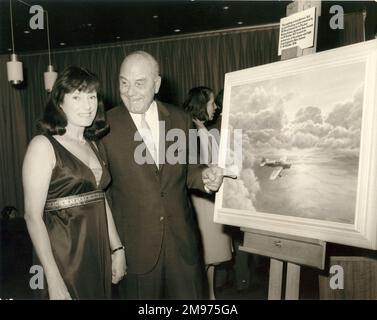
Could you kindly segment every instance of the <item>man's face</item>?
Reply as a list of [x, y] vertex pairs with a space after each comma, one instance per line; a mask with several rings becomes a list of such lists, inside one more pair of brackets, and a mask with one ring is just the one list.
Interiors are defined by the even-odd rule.
[[156, 73], [150, 60], [143, 57], [137, 56], [135, 57], [131, 57], [122, 64], [120, 72], [120, 92], [122, 100], [127, 108], [132, 113], [145, 113], [148, 109], [154, 98], [154, 95], [158, 92], [161, 82], [161, 78]]

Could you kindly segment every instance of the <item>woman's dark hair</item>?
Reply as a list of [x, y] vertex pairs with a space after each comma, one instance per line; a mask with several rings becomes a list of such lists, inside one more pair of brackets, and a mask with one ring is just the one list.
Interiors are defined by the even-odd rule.
[[66, 132], [67, 120], [65, 113], [60, 106], [63, 102], [65, 94], [72, 93], [77, 90], [79, 91], [90, 92], [96, 91], [97, 93], [98, 106], [96, 116], [91, 126], [86, 128], [84, 132], [84, 137], [90, 140], [97, 140], [104, 136], [109, 131], [109, 127], [106, 121], [106, 116], [103, 103], [99, 80], [96, 75], [83, 68], [72, 66], [70, 66], [60, 73], [54, 84], [42, 118], [37, 125], [38, 132], [42, 134], [55, 135], [62, 135]]
[[214, 95], [213, 91], [210, 88], [201, 86], [190, 89], [187, 98], [183, 104], [183, 107], [186, 112], [190, 113], [192, 117], [201, 121], [208, 121], [207, 104], [210, 99], [211, 99], [211, 95]]

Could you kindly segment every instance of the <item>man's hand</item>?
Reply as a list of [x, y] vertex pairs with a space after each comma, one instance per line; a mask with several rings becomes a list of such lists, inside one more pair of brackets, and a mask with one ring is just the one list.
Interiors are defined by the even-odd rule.
[[217, 166], [209, 166], [211, 167], [205, 168], [202, 172], [202, 177], [204, 185], [204, 188], [208, 191], [213, 192], [217, 192], [221, 185], [224, 177], [229, 177], [234, 179], [238, 177], [237, 176], [233, 174], [229, 174], [226, 170]]

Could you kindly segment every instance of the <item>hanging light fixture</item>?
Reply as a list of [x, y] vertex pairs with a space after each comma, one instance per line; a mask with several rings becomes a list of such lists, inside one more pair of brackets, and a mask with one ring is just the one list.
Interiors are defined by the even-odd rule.
[[51, 63], [51, 59], [50, 40], [49, 28], [48, 11], [43, 11], [46, 13], [47, 29], [48, 52], [49, 62], [49, 64], [47, 68], [47, 72], [44, 72], [44, 79], [45, 89], [49, 92], [51, 92], [53, 85], [55, 82], [57, 78], [58, 74], [54, 70], [54, 68]]
[[14, 39], [13, 26], [13, 19], [12, 4], [12, 0], [9, 0], [10, 6], [10, 15], [11, 29], [12, 49], [12, 53], [10, 59], [11, 60], [7, 62], [7, 70], [8, 80], [11, 84], [15, 85], [19, 84], [24, 81], [23, 80], [23, 71], [22, 62], [18, 61], [17, 55], [15, 53]]

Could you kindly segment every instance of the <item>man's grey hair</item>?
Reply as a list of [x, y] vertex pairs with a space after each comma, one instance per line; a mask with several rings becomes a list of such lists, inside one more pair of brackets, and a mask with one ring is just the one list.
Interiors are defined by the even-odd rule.
[[159, 65], [157, 61], [152, 55], [147, 52], [143, 51], [135, 51], [133, 52], [132, 52], [126, 56], [122, 64], [126, 63], [129, 59], [139, 57], [141, 57], [147, 60], [151, 63], [152, 69], [157, 77], [158, 75], [159, 77]]

